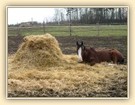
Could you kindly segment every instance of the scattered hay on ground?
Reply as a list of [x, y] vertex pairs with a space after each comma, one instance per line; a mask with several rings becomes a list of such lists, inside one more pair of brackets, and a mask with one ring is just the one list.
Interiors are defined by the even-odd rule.
[[78, 63], [77, 60], [77, 56], [75, 55], [66, 55], [62, 54], [57, 41], [55, 38], [48, 34], [47, 35], [37, 36], [28, 36], [24, 38], [24, 41], [20, 47], [15, 55], [10, 55], [8, 58], [8, 96], [11, 97], [127, 97], [127, 66], [125, 65], [109, 65], [108, 63], [104, 63], [93, 65], [95, 66], [91, 66], [88, 64]]

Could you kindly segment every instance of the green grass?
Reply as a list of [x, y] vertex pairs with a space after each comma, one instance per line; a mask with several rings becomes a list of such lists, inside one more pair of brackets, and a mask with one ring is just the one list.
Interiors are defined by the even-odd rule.
[[[88, 26], [74, 26], [70, 27], [72, 28], [72, 34], [71, 32], [72, 36], [78, 35], [76, 36], [98, 36], [96, 35], [103, 36], [127, 36], [127, 25], [98, 25], [100, 26], [95, 25], [92, 25]], [[8, 30], [8, 34], [9, 36], [16, 35], [19, 33], [20, 34], [24, 36], [27, 35], [37, 35], [44, 34], [44, 32], [43, 27], [33, 27], [29, 28], [25, 27], [20, 27], [18, 32], [18, 29], [14, 27], [9, 27]], [[67, 26], [47, 26], [45, 29], [45, 33], [49, 33], [55, 36], [68, 36], [70, 35], [69, 31], [69, 27]], [[98, 31], [99, 29], [99, 33]]]

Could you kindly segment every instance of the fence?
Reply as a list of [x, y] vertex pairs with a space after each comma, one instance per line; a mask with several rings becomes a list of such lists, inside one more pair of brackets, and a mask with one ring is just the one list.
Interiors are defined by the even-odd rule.
[[127, 25], [105, 25], [95, 24], [95, 25], [75, 26], [59, 26], [61, 25], [55, 26], [46, 26], [48, 25], [39, 26], [23, 27], [8, 27], [8, 34], [9, 36], [14, 35], [38, 35], [46, 33], [49, 33], [55, 36], [109, 36], [107, 35], [112, 36], [120, 36], [127, 35]]

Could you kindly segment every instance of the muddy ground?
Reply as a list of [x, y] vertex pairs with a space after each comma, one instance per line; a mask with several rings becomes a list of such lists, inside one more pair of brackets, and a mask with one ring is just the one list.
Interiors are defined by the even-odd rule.
[[[125, 60], [124, 64], [125, 63], [126, 65], [127, 61], [127, 38], [126, 36], [118, 37], [109, 36], [105, 37], [96, 36], [86, 37], [82, 37], [70, 36], [72, 37], [66, 36], [57, 36], [56, 38], [58, 41], [60, 45], [60, 47], [63, 53], [66, 54], [76, 54], [76, 41], [84, 41], [84, 43], [87, 47], [92, 46], [90, 47], [101, 48], [114, 48], [118, 49], [124, 56]], [[8, 36], [8, 54], [14, 54], [17, 50], [19, 46], [22, 42], [23, 40], [23, 36]]]

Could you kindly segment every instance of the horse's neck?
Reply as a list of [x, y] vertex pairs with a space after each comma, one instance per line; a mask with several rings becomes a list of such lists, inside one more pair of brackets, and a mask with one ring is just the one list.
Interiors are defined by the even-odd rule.
[[92, 55], [92, 56], [96, 54], [96, 51], [94, 49], [88, 48], [84, 48], [86, 49], [82, 50], [82, 57], [83, 55], [87, 56]]
[[86, 49], [82, 50], [82, 53], [86, 53], [90, 51], [89, 50], [88, 48], [84, 48]]
[[97, 52], [93, 47], [89, 47], [91, 48], [89, 49], [95, 53]]

